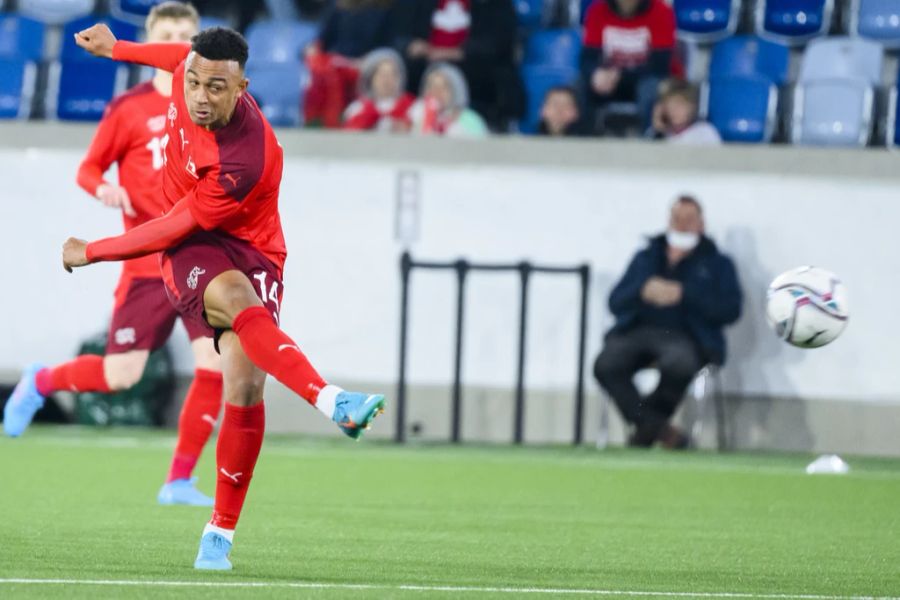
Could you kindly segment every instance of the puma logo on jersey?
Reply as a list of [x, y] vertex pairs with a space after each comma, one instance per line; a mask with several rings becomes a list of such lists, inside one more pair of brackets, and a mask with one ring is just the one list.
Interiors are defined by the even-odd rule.
[[222, 474], [236, 483], [236, 484], [239, 483], [238, 478], [243, 474], [242, 472], [238, 472], [234, 474], [231, 474], [227, 472], [224, 468], [220, 468], [220, 473], [223, 473]]
[[197, 288], [199, 281], [199, 276], [206, 273], [205, 269], [195, 266], [190, 272], [187, 278], [187, 284], [189, 288], [193, 290]]
[[239, 176], [236, 178], [234, 177], [230, 174], [227, 173], [222, 176], [230, 182], [233, 188], [236, 188], [239, 180], [242, 178]]

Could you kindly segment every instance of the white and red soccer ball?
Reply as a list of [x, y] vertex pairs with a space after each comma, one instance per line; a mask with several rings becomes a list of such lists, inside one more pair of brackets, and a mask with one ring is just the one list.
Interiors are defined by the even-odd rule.
[[823, 346], [835, 340], [846, 327], [849, 317], [849, 308], [846, 288], [837, 276], [822, 268], [805, 266], [782, 273], [769, 285], [766, 311], [769, 322], [779, 337], [792, 345], [803, 348], [815, 348]]

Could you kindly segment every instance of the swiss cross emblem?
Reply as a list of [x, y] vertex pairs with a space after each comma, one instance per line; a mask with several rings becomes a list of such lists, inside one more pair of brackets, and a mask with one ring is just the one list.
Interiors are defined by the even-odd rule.
[[174, 126], [174, 123], [177, 118], [177, 113], [178, 115], [177, 109], [174, 103], [175, 102], [171, 102], [168, 109], [167, 118], [170, 122], [170, 126]]

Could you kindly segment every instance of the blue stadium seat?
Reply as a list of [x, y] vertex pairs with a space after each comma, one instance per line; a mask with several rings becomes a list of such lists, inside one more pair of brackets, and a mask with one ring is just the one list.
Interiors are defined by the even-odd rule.
[[876, 41], [889, 48], [900, 48], [900, 0], [852, 0], [849, 10], [848, 30], [851, 35], [858, 35]]
[[898, 95], [900, 95], [900, 74], [898, 74], [897, 81], [890, 91], [890, 105], [888, 117], [888, 122], [886, 130], [886, 142], [889, 147], [894, 148], [900, 145], [900, 119], [897, 118], [898, 106]]
[[787, 81], [790, 50], [785, 46], [753, 36], [736, 36], [716, 43], [713, 47], [709, 71], [710, 78], [718, 77], [739, 76], [746, 77], [763, 76], [779, 87]]
[[757, 143], [769, 142], [774, 132], [776, 122], [778, 93], [776, 88], [768, 78], [756, 76], [713, 77], [704, 88], [703, 108], [709, 122], [715, 126], [724, 141], [734, 142]]
[[0, 62], [0, 119], [29, 118], [31, 110], [31, 102], [34, 94], [37, 69], [34, 63], [21, 58], [2, 58]]
[[142, 26], [149, 12], [155, 5], [159, 4], [164, 0], [110, 0], [110, 12], [116, 18], [133, 24], [138, 26]]
[[298, 61], [290, 63], [271, 63], [265, 64], [258, 62], [248, 63], [246, 74], [249, 81], [249, 91], [260, 105], [264, 114], [271, 124], [277, 126], [302, 126], [302, 107], [303, 91], [308, 84], [308, 74], [304, 65]]
[[574, 29], [558, 29], [537, 31], [528, 37], [523, 64], [534, 65], [541, 65], [560, 68], [578, 68], [581, 49], [581, 41], [579, 32]]
[[113, 96], [124, 91], [127, 83], [128, 71], [127, 66], [111, 61], [100, 59], [79, 60], [57, 63], [51, 66], [50, 87], [47, 100], [47, 113], [49, 117], [65, 120], [94, 121], [99, 120], [107, 104]]
[[262, 63], [292, 63], [301, 60], [305, 47], [318, 37], [318, 26], [312, 23], [299, 21], [289, 22], [259, 21], [253, 24], [247, 29], [247, 39], [250, 50], [251, 61]]
[[798, 81], [803, 82], [833, 79], [864, 79], [874, 86], [880, 85], [883, 66], [883, 49], [879, 44], [865, 39], [837, 36], [815, 40], [810, 43], [803, 56]]
[[580, 23], [583, 24], [589, 7], [595, 0], [580, 0]]
[[826, 34], [830, 27], [834, 0], [759, 0], [756, 9], [756, 30], [758, 34], [769, 39], [790, 45], [802, 45], [814, 37]]
[[716, 41], [733, 35], [737, 27], [740, 15], [740, 0], [674, 0], [674, 8], [679, 38], [702, 43]]
[[546, 93], [553, 87], [564, 85], [575, 85], [579, 78], [579, 70], [575, 68], [559, 68], [536, 65], [524, 65], [521, 70], [522, 79], [526, 90], [527, 102], [526, 115], [520, 123], [520, 129], [523, 133], [532, 134], [536, 132], [540, 119], [540, 113]]
[[543, 18], [543, 0], [515, 0], [515, 7], [520, 27], [527, 30], [534, 30], [540, 28]]
[[872, 119], [874, 100], [874, 92], [870, 83], [863, 79], [846, 79], [842, 80], [822, 80], [809, 82], [799, 85], [795, 93], [792, 129], [792, 140], [795, 144], [829, 146], [864, 146], [868, 142]]
[[203, 30], [208, 29], [214, 27], [232, 27], [231, 23], [227, 20], [223, 18], [217, 17], [213, 17], [201, 16], [200, 23], [200, 29]]
[[139, 29], [134, 25], [113, 18], [88, 16], [66, 23], [63, 29], [63, 37], [60, 61], [94, 60], [93, 57], [75, 43], [74, 36], [77, 32], [101, 22], [107, 24], [115, 36], [121, 40], [136, 41]]
[[89, 14], [95, 9], [95, 0], [18, 0], [18, 9], [21, 15], [52, 25], [58, 25]]
[[0, 14], [0, 58], [20, 58], [32, 61], [40, 61], [42, 57], [44, 40], [44, 24], [34, 20], [9, 14], [5, 15]]

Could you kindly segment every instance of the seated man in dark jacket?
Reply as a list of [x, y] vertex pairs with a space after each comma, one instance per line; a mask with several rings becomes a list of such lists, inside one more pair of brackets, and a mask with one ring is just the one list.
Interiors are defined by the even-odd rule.
[[[634, 257], [625, 274], [610, 295], [609, 306], [617, 321], [606, 337], [604, 347], [595, 363], [594, 372], [599, 383], [615, 402], [626, 421], [634, 427], [630, 445], [649, 447], [658, 441], [667, 448], [682, 448], [688, 445], [688, 438], [669, 423], [692, 379], [708, 363], [723, 364], [725, 357], [724, 326], [736, 321], [740, 315], [742, 296], [733, 263], [705, 236], [702, 208], [692, 196], [682, 196], [673, 204], [668, 232], [650, 239], [649, 246]], [[661, 380], [656, 390], [647, 397], [642, 397], [633, 383], [635, 372], [651, 366], [659, 370]]]

